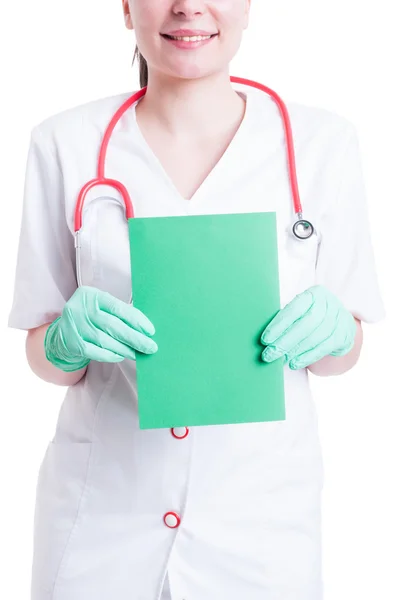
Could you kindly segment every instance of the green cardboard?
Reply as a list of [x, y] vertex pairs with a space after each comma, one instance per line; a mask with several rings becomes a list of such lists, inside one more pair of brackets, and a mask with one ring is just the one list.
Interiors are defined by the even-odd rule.
[[277, 242], [275, 212], [216, 215], [204, 215], [129, 219], [133, 303], [153, 321], [156, 331], [154, 337], [160, 350], [154, 355], [136, 354], [139, 421], [141, 429], [148, 429], [285, 420], [283, 358], [269, 364], [261, 362], [261, 333], [280, 308]]

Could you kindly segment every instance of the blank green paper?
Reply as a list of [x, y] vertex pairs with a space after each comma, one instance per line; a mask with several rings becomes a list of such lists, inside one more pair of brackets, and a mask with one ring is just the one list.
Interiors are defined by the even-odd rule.
[[136, 354], [139, 421], [141, 429], [183, 427], [285, 420], [283, 358], [269, 364], [260, 360], [264, 347], [260, 342], [261, 333], [280, 308], [276, 215], [272, 212], [129, 219], [132, 284], [134, 305], [147, 315], [157, 329], [154, 338], [160, 350], [154, 355]]

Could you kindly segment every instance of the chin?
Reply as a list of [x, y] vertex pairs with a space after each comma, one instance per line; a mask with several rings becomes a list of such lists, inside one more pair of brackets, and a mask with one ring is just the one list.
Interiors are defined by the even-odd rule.
[[170, 75], [176, 78], [185, 79], [198, 79], [208, 77], [214, 74], [215, 72], [214, 68], [196, 65], [186, 65], [182, 68], [177, 68], [172, 71], [169, 71], [169, 75]]

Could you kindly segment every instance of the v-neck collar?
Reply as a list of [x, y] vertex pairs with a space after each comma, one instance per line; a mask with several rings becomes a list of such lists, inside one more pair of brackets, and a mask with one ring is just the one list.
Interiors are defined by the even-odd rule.
[[248, 93], [241, 90], [236, 90], [246, 102], [245, 112], [238, 129], [225, 151], [213, 168], [203, 181], [190, 199], [184, 198], [177, 189], [171, 178], [168, 174], [160, 161], [146, 140], [138, 124], [136, 114], [136, 107], [140, 100], [134, 103], [132, 107], [132, 119], [134, 132], [140, 142], [141, 149], [145, 152], [149, 162], [153, 165], [157, 172], [163, 179], [171, 191], [173, 196], [181, 207], [183, 212], [190, 213], [192, 209], [210, 189], [210, 186], [218, 187], [216, 181], [222, 181], [223, 177], [229, 177], [236, 167], [237, 159], [242, 151], [241, 143], [249, 131], [249, 123], [251, 119], [253, 97]]

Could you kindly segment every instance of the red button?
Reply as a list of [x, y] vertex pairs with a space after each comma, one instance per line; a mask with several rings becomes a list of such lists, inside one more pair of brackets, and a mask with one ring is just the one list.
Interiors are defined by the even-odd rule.
[[177, 513], [173, 512], [169, 512], [164, 515], [164, 522], [167, 527], [172, 528], [176, 528], [180, 525], [181, 521], [181, 520]]
[[171, 432], [174, 438], [179, 439], [183, 439], [187, 437], [189, 433], [189, 428], [185, 427], [176, 427], [178, 428], [173, 428], [172, 427]]

